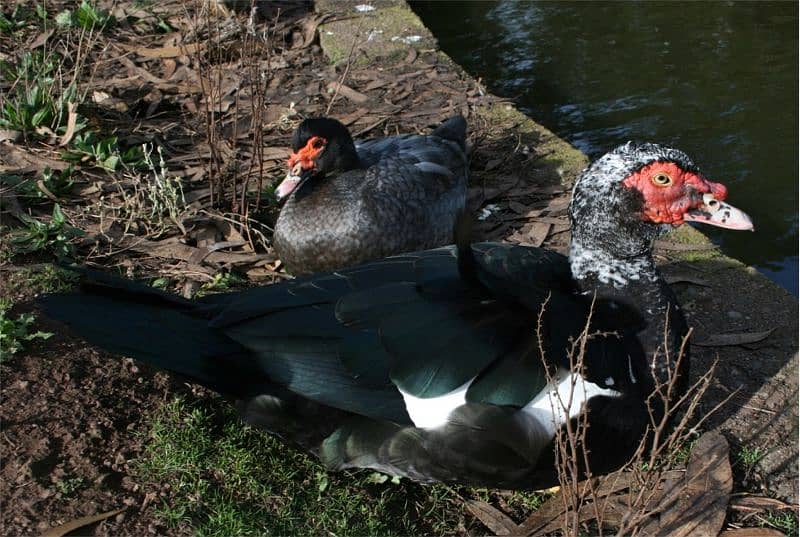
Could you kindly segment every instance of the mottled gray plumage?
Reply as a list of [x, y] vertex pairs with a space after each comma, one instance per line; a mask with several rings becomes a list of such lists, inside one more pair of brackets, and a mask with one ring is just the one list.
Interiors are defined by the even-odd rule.
[[[453, 242], [453, 228], [457, 214], [465, 207], [468, 164], [464, 150], [466, 123], [463, 117], [455, 116], [429, 135], [403, 135], [355, 143], [358, 166], [350, 169], [338, 170], [318, 169], [316, 175], [305, 182], [292, 193], [281, 211], [274, 233], [274, 246], [280, 258], [294, 274], [304, 274], [336, 269], [391, 255], [441, 246]], [[337, 150], [348, 151], [351, 145], [344, 143]], [[337, 136], [350, 136], [343, 126]], [[326, 151], [337, 149], [329, 145]]]

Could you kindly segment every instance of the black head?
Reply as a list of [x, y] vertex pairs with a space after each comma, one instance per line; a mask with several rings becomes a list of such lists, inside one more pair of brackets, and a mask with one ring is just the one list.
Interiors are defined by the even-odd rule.
[[292, 153], [288, 161], [288, 172], [286, 178], [275, 191], [279, 199], [284, 198], [299, 187], [302, 182], [311, 179], [322, 179], [326, 174], [342, 172], [360, 167], [359, 159], [352, 139], [346, 127], [340, 122], [331, 118], [311, 118], [303, 121], [294, 132], [292, 143]]

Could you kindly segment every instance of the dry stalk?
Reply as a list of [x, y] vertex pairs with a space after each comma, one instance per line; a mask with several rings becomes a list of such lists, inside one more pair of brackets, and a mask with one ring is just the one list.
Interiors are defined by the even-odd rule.
[[341, 88], [348, 74], [354, 58], [354, 54], [360, 33], [362, 25], [366, 15], [362, 15], [359, 19], [359, 22], [356, 28], [348, 55], [346, 65], [342, 75], [336, 85], [335, 90], [326, 109], [325, 116], [329, 115], [332, 108], [339, 94]]
[[[616, 535], [643, 535], [642, 529], [652, 516], [674, 504], [691, 480], [691, 476], [666, 491], [663, 485], [666, 474], [675, 464], [680, 452], [697, 433], [698, 428], [734, 394], [729, 396], [704, 415], [696, 416], [701, 401], [713, 381], [716, 363], [685, 390], [680, 390], [687, 382], [678, 374], [686, 357], [691, 330], [683, 337], [679, 350], [675, 351], [669, 348], [669, 325], [665, 322], [663, 343], [655, 352], [655, 358], [667, 361], [667, 379], [655, 379], [655, 386], [646, 403], [650, 419], [646, 432], [633, 455], [620, 471], [604, 479], [619, 480], [625, 471], [633, 475], [627, 496], [626, 511], [618, 522]], [[592, 478], [586, 442], [589, 413], [583, 410], [575, 420], [566, 419], [564, 425], [556, 431], [555, 454], [564, 516], [561, 521], [563, 535], [578, 537], [581, 532], [581, 524], [588, 520], [594, 520], [597, 534], [602, 535], [611, 504], [618, 508], [621, 503], [612, 501], [612, 495], [598, 493], [599, 482]], [[588, 342], [593, 338], [611, 336], [617, 334], [589, 330], [595, 307], [596, 297], [592, 300], [588, 319], [578, 338], [572, 341], [568, 353], [571, 378], [568, 394], [564, 396], [556, 390], [551, 400], [554, 412], [567, 416], [579, 383], [584, 381], [578, 373], [583, 372]], [[536, 330], [541, 357], [544, 363], [542, 319], [549, 297], [540, 310]], [[554, 386], [564, 377], [546, 366], [547, 382]], [[615, 483], [604, 483], [603, 488], [616, 487]]]

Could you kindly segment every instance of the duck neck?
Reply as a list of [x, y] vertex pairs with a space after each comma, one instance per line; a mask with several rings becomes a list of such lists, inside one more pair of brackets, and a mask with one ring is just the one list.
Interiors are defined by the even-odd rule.
[[585, 237], [580, 228], [575, 228], [570, 246], [570, 264], [573, 277], [584, 290], [610, 288], [621, 289], [632, 283], [652, 284], [660, 280], [652, 255], [652, 240], [625, 240], [623, 234], [613, 234], [609, 237]]
[[603, 317], [626, 318], [624, 330], [634, 332], [638, 347], [628, 350], [631, 372], [651, 390], [654, 386], [668, 384], [676, 372], [685, 377], [682, 373], [688, 365], [688, 357], [682, 357], [679, 371], [675, 366], [687, 328], [685, 319], [673, 293], [656, 268], [649, 244], [641, 250], [629, 252], [625, 255], [595, 246], [590, 241], [583, 241], [579, 238], [571, 242], [570, 261], [572, 274], [580, 289], [586, 296], [593, 295], [595, 299], [595, 320], [601, 327], [608, 321]]

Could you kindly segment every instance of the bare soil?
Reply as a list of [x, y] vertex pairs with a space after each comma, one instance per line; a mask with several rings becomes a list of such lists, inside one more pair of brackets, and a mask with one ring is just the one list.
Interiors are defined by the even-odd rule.
[[[569, 184], [576, 172], [548, 159], [542, 133], [520, 130], [518, 123], [493, 124], [487, 111], [506, 106], [435, 51], [411, 49], [378, 67], [345, 62], [330, 66], [315, 36], [321, 19], [308, 4], [272, 2], [254, 17], [255, 33], [266, 36], [252, 57], [245, 54], [248, 12], [207, 16], [197, 6], [168, 2], [142, 10], [127, 2], [97, 2], [114, 13], [118, 23], [102, 32], [88, 53], [95, 73], [82, 84], [95, 99], [78, 108], [101, 132], [114, 133], [126, 148], [147, 141], [163, 147], [169, 171], [182, 179], [188, 209], [180, 215], [180, 226], [169, 222], [156, 229], [145, 210], [136, 215], [117, 209], [136, 196], [136, 174], [112, 173], [85, 165], [78, 170], [76, 188], [57, 200], [72, 224], [87, 233], [77, 244], [77, 261], [135, 277], [167, 277], [171, 290], [189, 295], [222, 272], [236, 272], [251, 284], [263, 285], [287, 277], [270, 248], [271, 227], [278, 210], [269, 200], [269, 185], [281, 177], [293, 127], [304, 117], [329, 114], [344, 121], [358, 138], [427, 130], [455, 112], [463, 113], [470, 123], [472, 204], [486, 213], [477, 230], [482, 237], [564, 249], [570, 236], [566, 214]], [[58, 325], [41, 318], [37, 327], [56, 335], [1, 363], [0, 524], [5, 535], [31, 535], [82, 516], [127, 507], [122, 513], [80, 531], [96, 535], [183, 534], [189, 528], [166, 530], [153, 513], [154, 498], [170, 498], [167, 487], [133, 480], [135, 460], [142, 453], [148, 421], [165, 400], [178, 392], [196, 393], [190, 385], [128, 360], [109, 356], [70, 336]], [[684, 243], [682, 238], [662, 243], [661, 260], [696, 330], [693, 342], [702, 343], [719, 334], [773, 331], [758, 341], [721, 346], [692, 346], [695, 371], [704, 371], [717, 358], [717, 380], [707, 401], [709, 409], [733, 392], [731, 400], [703, 428], [720, 428], [736, 450], [759, 447], [769, 452], [754, 468], [736, 467], [736, 491], [763, 493], [797, 503], [797, 300], [751, 270], [708, 250], [707, 243]], [[36, 179], [46, 166], [60, 163], [57, 139], [0, 141], [0, 171]], [[36, 310], [32, 300], [40, 290], [20, 281], [18, 274], [49, 259], [41, 256], [6, 259], [0, 265], [0, 296], [15, 301], [14, 314]], [[1, 225], [15, 229], [17, 210], [42, 218], [51, 212], [53, 203], [30, 204], [5, 190]], [[1, 58], [11, 62], [41, 39], [42, 29], [32, 24], [12, 43], [0, 43]], [[75, 490], [61, 491], [55, 484], [77, 478]], [[54, 48], [68, 46], [58, 32], [49, 39]], [[174, 32], [160, 33], [157, 21], [166, 21]], [[58, 2], [47, 3], [52, 16], [64, 7]], [[247, 59], [257, 62], [259, 71], [248, 71]], [[260, 73], [262, 85], [253, 82], [252, 73]], [[9, 249], [5, 228], [0, 245]]]

